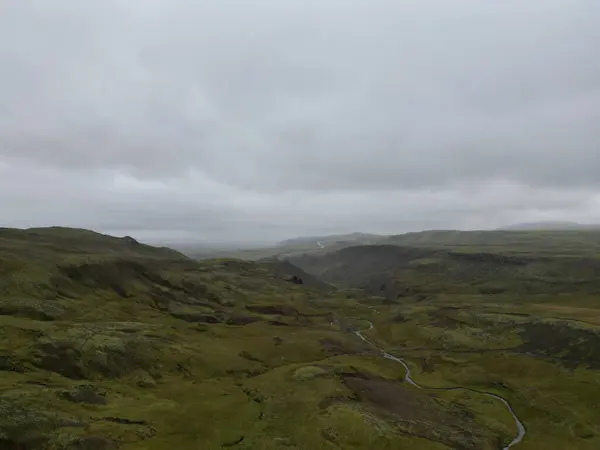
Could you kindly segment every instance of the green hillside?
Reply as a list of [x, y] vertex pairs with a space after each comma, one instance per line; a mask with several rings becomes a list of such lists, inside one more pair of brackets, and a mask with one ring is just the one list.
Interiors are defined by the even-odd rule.
[[0, 449], [254, 449], [407, 448], [428, 449], [463, 448], [493, 449], [513, 436], [515, 427], [500, 404], [487, 405], [483, 397], [459, 398], [451, 392], [437, 393], [414, 389], [401, 382], [405, 372], [399, 364], [382, 358], [378, 350], [351, 333], [376, 318], [366, 296], [336, 291], [289, 264], [276, 261], [258, 263], [230, 260], [193, 261], [174, 251], [141, 245], [129, 238], [118, 239], [82, 230], [56, 229], [2, 230], [0, 235]]
[[502, 253], [523, 254], [573, 255], [578, 256], [584, 254], [595, 257], [600, 254], [600, 230], [538, 230], [508, 231], [504, 230], [482, 231], [433, 230], [392, 236], [379, 242], [383, 244], [406, 246], [413, 246], [421, 248], [441, 248], [465, 251], [481, 251]]
[[600, 263], [596, 232], [475, 232], [435, 231], [396, 236], [386, 240], [387, 245], [356, 246], [321, 255], [306, 255], [292, 258], [291, 262], [314, 275], [338, 287], [367, 292], [381, 299], [373, 329], [364, 334], [394, 355], [405, 357], [414, 378], [423, 385], [433, 387], [467, 386], [482, 391], [501, 392], [519, 412], [527, 430], [526, 438], [515, 449], [592, 449], [600, 446], [599, 414], [595, 405], [599, 404], [600, 380]]
[[[274, 258], [257, 262], [228, 259], [194, 261], [173, 250], [142, 245], [130, 238], [115, 238], [81, 229], [0, 230], [0, 449], [245, 449], [412, 449], [421, 450], [505, 448], [518, 434], [517, 426], [506, 405], [489, 393], [508, 400], [527, 432], [512, 449], [596, 449], [600, 443], [599, 417], [596, 405], [600, 403], [600, 312], [597, 306], [598, 264], [589, 254], [515, 255], [510, 244], [498, 251], [461, 251], [443, 246], [353, 246], [285, 261]], [[407, 382], [407, 366], [419, 387]], [[379, 347], [403, 361], [386, 358]]]

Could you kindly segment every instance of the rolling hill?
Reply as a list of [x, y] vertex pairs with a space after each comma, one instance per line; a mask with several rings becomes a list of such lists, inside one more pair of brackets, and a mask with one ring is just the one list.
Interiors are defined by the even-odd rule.
[[596, 449], [600, 443], [597, 406], [600, 402], [600, 315], [597, 303], [598, 263], [573, 237], [545, 246], [530, 238], [517, 255], [512, 241], [490, 247], [473, 243], [490, 239], [427, 235], [427, 245], [353, 245], [282, 261], [276, 257], [256, 262], [224, 258], [196, 261], [170, 249], [147, 246], [129, 238], [116, 238], [84, 230], [55, 228], [26, 230], [0, 229], [0, 448], [36, 450], [179, 449], [384, 449], [409, 448], [419, 450], [468, 449], [495, 450], [513, 443], [515, 449]]
[[[262, 263], [225, 259], [197, 262], [171, 250], [143, 245], [130, 238], [115, 238], [83, 230], [56, 228], [28, 230], [0, 230], [0, 449], [217, 449], [228, 448], [249, 449], [357, 447], [443, 449], [463, 444], [491, 450], [498, 440], [509, 440], [513, 432], [510, 418], [460, 419], [466, 414], [473, 418], [484, 404], [480, 397], [461, 405], [451, 393], [415, 392], [398, 381], [402, 367], [380, 356], [377, 348], [358, 338], [353, 332], [375, 318], [367, 296], [336, 291], [288, 263], [276, 259]], [[415, 411], [423, 417], [421, 425], [411, 425]], [[393, 404], [382, 400], [387, 397], [398, 399]], [[396, 405], [408, 403], [409, 409], [398, 409]]]

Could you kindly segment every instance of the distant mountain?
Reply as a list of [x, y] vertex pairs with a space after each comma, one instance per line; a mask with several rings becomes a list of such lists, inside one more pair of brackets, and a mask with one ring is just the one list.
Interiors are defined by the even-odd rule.
[[531, 222], [515, 224], [498, 229], [500, 230], [600, 230], [600, 224], [580, 224], [575, 222], [563, 221], [545, 221], [541, 222]]
[[347, 241], [356, 242], [369, 243], [377, 241], [385, 237], [381, 235], [358, 232], [348, 234], [319, 236], [301, 237], [294, 238], [282, 241], [277, 244], [279, 246], [289, 246], [309, 244], [316, 244], [318, 242], [327, 242], [331, 243], [342, 242], [349, 242]]
[[196, 259], [231, 258], [255, 261], [277, 257], [281, 259], [292, 255], [308, 253], [319, 253], [356, 245], [365, 245], [378, 243], [387, 236], [357, 232], [349, 234], [321, 236], [300, 237], [289, 239], [270, 246], [258, 246], [254, 247], [240, 246], [211, 246], [194, 244], [173, 246], [178, 250], [190, 257]]

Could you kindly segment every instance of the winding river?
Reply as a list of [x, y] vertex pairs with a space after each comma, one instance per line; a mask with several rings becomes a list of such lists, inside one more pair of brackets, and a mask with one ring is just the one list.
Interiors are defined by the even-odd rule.
[[[495, 399], [503, 403], [514, 419], [518, 432], [516, 436], [503, 450], [508, 450], [520, 443], [526, 434], [526, 429], [523, 423], [516, 414], [509, 402], [504, 398], [496, 394], [463, 387], [433, 388], [419, 385], [412, 379], [410, 369], [404, 360], [385, 352], [383, 349], [373, 342], [364, 337], [361, 331], [353, 331], [357, 336], [365, 342], [378, 349], [384, 358], [392, 360], [399, 363], [404, 367], [405, 371], [404, 381], [419, 389], [453, 391], [462, 391], [478, 393]], [[368, 329], [373, 329], [373, 325], [372, 322], [368, 321], [370, 328]]]

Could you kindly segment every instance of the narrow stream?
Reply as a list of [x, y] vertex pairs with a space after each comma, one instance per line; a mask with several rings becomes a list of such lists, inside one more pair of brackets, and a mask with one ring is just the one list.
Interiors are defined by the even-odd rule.
[[[496, 399], [504, 404], [514, 419], [518, 432], [517, 436], [506, 446], [502, 450], [508, 450], [520, 443], [526, 434], [526, 429], [523, 423], [518, 417], [509, 402], [504, 398], [496, 394], [491, 393], [468, 388], [459, 387], [441, 388], [433, 388], [419, 385], [412, 379], [410, 369], [404, 360], [385, 352], [383, 349], [373, 342], [364, 337], [360, 331], [353, 331], [360, 339], [381, 351], [384, 358], [398, 362], [404, 367], [405, 371], [404, 381], [419, 389], [453, 391], [464, 391], [477, 393]], [[369, 321], [370, 329], [373, 329], [373, 324]]]

